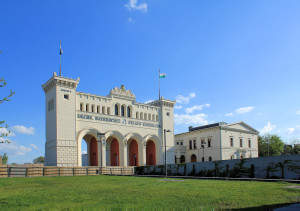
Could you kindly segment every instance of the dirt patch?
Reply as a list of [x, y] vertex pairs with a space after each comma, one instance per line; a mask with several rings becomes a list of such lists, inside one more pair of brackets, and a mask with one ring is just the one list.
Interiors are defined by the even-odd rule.
[[300, 186], [286, 186], [286, 188], [288, 188], [299, 189], [300, 191]]

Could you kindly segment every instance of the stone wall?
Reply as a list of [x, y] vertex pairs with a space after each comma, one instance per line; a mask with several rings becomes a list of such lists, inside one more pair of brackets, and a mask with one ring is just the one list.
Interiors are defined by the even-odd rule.
[[[243, 178], [252, 178], [277, 179], [281, 178], [286, 179], [295, 179], [300, 180], [300, 154], [296, 155], [288, 155], [265, 157], [244, 159], [226, 160], [221, 161], [201, 162], [190, 163], [180, 164], [173, 164], [167, 165], [168, 171], [168, 176], [188, 176], [211, 177], [220, 177]], [[164, 165], [158, 165], [154, 166], [147, 166], [135, 167], [135, 174], [140, 175], [161, 175], [165, 174]]]

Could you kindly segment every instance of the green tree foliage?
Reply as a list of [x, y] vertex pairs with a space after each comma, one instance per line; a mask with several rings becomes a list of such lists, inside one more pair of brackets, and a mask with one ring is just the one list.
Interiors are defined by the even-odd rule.
[[39, 157], [33, 160], [33, 164], [41, 164], [45, 162], [45, 158], [42, 156]]
[[[3, 140], [0, 139], [0, 143], [9, 143], [10, 141], [6, 139], [5, 138], [9, 135], [10, 131], [6, 132], [0, 134], [0, 138], [3, 138]], [[13, 90], [10, 90], [10, 94], [6, 97], [5, 97], [2, 99], [0, 99], [0, 104], [1, 104], [6, 101], [10, 101], [11, 96], [15, 94], [16, 93], [11, 91]], [[4, 120], [0, 120], [0, 129], [1, 129], [5, 128], [4, 129], [8, 128], [8, 125], [4, 125], [5, 121]], [[3, 78], [0, 78], [0, 88], [6, 86], [7, 83], [6, 82]]]
[[270, 156], [277, 156], [282, 154], [284, 150], [284, 144], [280, 137], [276, 135], [272, 134], [267, 134], [264, 136], [260, 136], [258, 137], [258, 141], [259, 157]]
[[6, 153], [4, 153], [2, 157], [2, 163], [3, 165], [7, 165], [8, 159], [8, 157]]

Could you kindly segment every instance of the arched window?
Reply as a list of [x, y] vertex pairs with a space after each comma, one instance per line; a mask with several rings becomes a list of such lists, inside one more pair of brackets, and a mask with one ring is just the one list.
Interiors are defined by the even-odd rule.
[[185, 156], [183, 154], [180, 158], [180, 163], [185, 163]]
[[131, 110], [129, 106], [127, 108], [127, 117], [131, 117]]
[[209, 160], [210, 161], [212, 161], [212, 157], [210, 155]]
[[102, 109], [102, 114], [105, 114], [105, 106], [103, 106]]
[[147, 120], [147, 114], [145, 113], [144, 115], [144, 119]]
[[119, 108], [117, 104], [115, 104], [115, 115], [118, 116], [119, 114]]
[[153, 113], [152, 117], [152, 121], [155, 121], [155, 115]]
[[125, 116], [125, 109], [123, 105], [121, 107], [121, 116]]
[[191, 157], [191, 162], [197, 162], [197, 158], [195, 154], [194, 153]]
[[136, 119], [139, 119], [139, 112], [136, 112]]
[[140, 115], [140, 119], [143, 119], [143, 113], [141, 111]]
[[151, 121], [151, 114], [148, 114], [148, 120]]

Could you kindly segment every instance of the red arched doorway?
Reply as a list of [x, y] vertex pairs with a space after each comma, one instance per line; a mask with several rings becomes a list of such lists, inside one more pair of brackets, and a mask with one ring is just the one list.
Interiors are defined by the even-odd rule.
[[90, 142], [90, 166], [98, 166], [98, 159], [97, 140], [93, 137]]
[[151, 140], [149, 140], [146, 145], [146, 165], [156, 165], [156, 152], [155, 143]]
[[133, 140], [130, 142], [129, 151], [129, 166], [138, 166], [138, 145], [136, 141], [137, 140]]
[[117, 140], [117, 139], [114, 138], [111, 143], [110, 151], [111, 161], [111, 166], [117, 166], [121, 165], [119, 163], [119, 144]]

